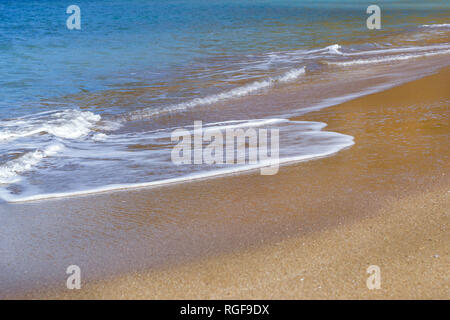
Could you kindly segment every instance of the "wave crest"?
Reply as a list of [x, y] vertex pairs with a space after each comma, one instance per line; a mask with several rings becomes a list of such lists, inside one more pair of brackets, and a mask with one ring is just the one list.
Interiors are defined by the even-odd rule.
[[55, 112], [44, 116], [40, 115], [33, 117], [22, 118], [15, 120], [0, 121], [0, 126], [6, 129], [0, 131], [0, 142], [5, 142], [25, 137], [41, 134], [49, 134], [56, 137], [68, 139], [76, 139], [88, 135], [95, 124], [101, 120], [101, 116], [88, 111], [81, 111], [68, 109], [63, 111]]
[[140, 120], [161, 114], [184, 110], [198, 106], [207, 105], [251, 94], [262, 89], [270, 87], [277, 83], [287, 83], [295, 80], [306, 72], [305, 66], [297, 69], [293, 69], [276, 78], [267, 78], [266, 80], [258, 81], [217, 94], [212, 95], [201, 98], [196, 98], [190, 101], [170, 106], [160, 109], [147, 108], [145, 109], [133, 112], [129, 116], [129, 120]]

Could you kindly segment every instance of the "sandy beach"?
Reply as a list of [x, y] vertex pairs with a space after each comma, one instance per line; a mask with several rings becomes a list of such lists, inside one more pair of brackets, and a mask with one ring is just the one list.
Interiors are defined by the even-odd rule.
[[[321, 121], [328, 124], [327, 130], [355, 136], [355, 145], [330, 157], [283, 166], [276, 176], [262, 176], [255, 172], [153, 188], [131, 190], [51, 201], [47, 203], [45, 227], [36, 222], [30, 226], [36, 233], [45, 228], [50, 235], [60, 215], [72, 222], [66, 234], [58, 234], [28, 249], [31, 256], [40, 261], [40, 274], [31, 285], [25, 275], [12, 279], [16, 285], [1, 293], [6, 298], [114, 299], [400, 299], [446, 299], [450, 298], [448, 277], [449, 255], [448, 221], [450, 188], [449, 169], [449, 127], [450, 71], [448, 67], [435, 74], [403, 85], [302, 116], [295, 120]], [[83, 273], [82, 290], [65, 290], [65, 266], [74, 263], [80, 265]], [[381, 273], [381, 289], [369, 290], [366, 285], [369, 265], [379, 265]], [[40, 208], [39, 202], [10, 206], [11, 215], [30, 216]], [[9, 271], [21, 265], [21, 260], [9, 265], [3, 275], [6, 280]], [[94, 219], [97, 227], [95, 235], [90, 228]], [[24, 283], [19, 290], [16, 283]]]
[[[450, 300], [449, 276], [450, 116], [450, 1], [389, 0], [376, 5], [352, 0], [153, 1], [113, 0], [108, 2], [80, 1], [76, 4], [31, 0], [0, 2], [2, 25], [0, 29], [0, 250], [0, 300], [157, 299], [180, 300], [236, 299], [273, 300], [393, 299]], [[213, 309], [188, 307], [183, 312], [213, 315]], [[214, 315], [228, 314], [226, 305]]]

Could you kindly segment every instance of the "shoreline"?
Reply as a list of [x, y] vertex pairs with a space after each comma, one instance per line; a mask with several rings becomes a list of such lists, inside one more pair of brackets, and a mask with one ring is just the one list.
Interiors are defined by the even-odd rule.
[[[447, 175], [448, 169], [448, 128], [446, 116], [448, 112], [450, 68], [446, 67], [436, 74], [292, 119], [326, 122], [327, 130], [355, 136], [355, 145], [330, 157], [281, 166], [278, 175], [266, 178], [253, 173], [240, 174], [153, 189], [145, 189], [53, 202], [48, 210], [55, 213], [67, 206], [78, 207], [83, 216], [72, 221], [79, 223], [101, 213], [101, 221], [113, 224], [132, 223], [129, 230], [121, 230], [124, 240], [132, 230], [138, 234], [123, 249], [133, 249], [130, 264], [142, 271], [129, 273], [126, 262], [121, 273], [107, 277], [100, 265], [120, 258], [101, 256], [99, 262], [91, 262], [92, 255], [108, 246], [108, 233], [99, 239], [103, 243], [87, 254], [73, 253], [71, 259], [56, 259], [61, 266], [78, 256], [87, 268], [98, 267], [99, 271], [80, 291], [70, 292], [62, 289], [66, 280], [53, 288], [12, 294], [29, 298], [161, 298], [165, 299], [230, 298], [296, 298], [449, 298], [445, 271], [449, 255], [445, 243], [445, 230], [450, 182]], [[374, 260], [379, 262], [382, 272], [382, 290], [369, 290], [365, 287], [366, 269]], [[37, 210], [38, 204], [18, 206], [16, 213]], [[110, 247], [109, 256], [121, 253], [119, 238]], [[65, 279], [63, 269], [59, 278]]]

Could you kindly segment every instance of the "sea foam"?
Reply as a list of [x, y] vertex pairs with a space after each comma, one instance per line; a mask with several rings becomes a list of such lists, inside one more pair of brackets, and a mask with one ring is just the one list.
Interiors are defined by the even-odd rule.
[[446, 28], [450, 27], [450, 24], [433, 24], [429, 25], [425, 24], [423, 25], [422, 26], [422, 27], [429, 28]]
[[97, 122], [101, 121], [101, 116], [88, 111], [81, 111], [68, 109], [62, 111], [50, 113], [38, 114], [34, 116], [30, 116], [13, 120], [8, 120], [0, 121], [0, 125], [3, 129], [0, 132], [0, 143], [9, 141], [24, 137], [27, 137], [40, 134], [48, 134], [57, 137], [67, 139], [76, 139], [88, 135]]
[[31, 170], [44, 158], [52, 156], [56, 154], [64, 148], [64, 146], [60, 144], [52, 144], [43, 149], [39, 149], [31, 152], [27, 152], [18, 158], [7, 162], [0, 166], [0, 184], [8, 184], [15, 183], [21, 180], [19, 173], [20, 174]]
[[[29, 186], [28, 176], [18, 183], [23, 191], [18, 194], [11, 193], [7, 188], [0, 189], [0, 198], [9, 202], [20, 202], [81, 195], [124, 189], [157, 186], [259, 169], [268, 166], [308, 160], [333, 154], [354, 144], [352, 136], [342, 134], [334, 132], [322, 131], [326, 124], [321, 122], [303, 121], [293, 121], [283, 118], [269, 118], [268, 119], [234, 120], [204, 124], [204, 132], [220, 130], [225, 133], [228, 129], [259, 127], [266, 129], [272, 127], [280, 129], [280, 158], [263, 160], [257, 163], [211, 166], [178, 166], [170, 162], [170, 146], [166, 146], [170, 138], [173, 128], [168, 128], [163, 131], [142, 133], [138, 135], [127, 135], [120, 140], [121, 133], [112, 136], [114, 147], [107, 152], [103, 152], [99, 155], [89, 154], [89, 150], [64, 151], [64, 158], [56, 160], [60, 165], [43, 173], [36, 172], [37, 176], [51, 174], [50, 178], [63, 175], [64, 166], [60, 162], [77, 163], [79, 176], [75, 178], [68, 176], [60, 186]], [[8, 179], [12, 182], [14, 176], [26, 170], [32, 170], [37, 163], [45, 157], [55, 154], [59, 149], [55, 148], [43, 151], [37, 151], [13, 163], [8, 164]], [[152, 144], [152, 148], [137, 152], [124, 152], [121, 144], [122, 140], [127, 145], [145, 142]], [[97, 165], [97, 161], [99, 166], [93, 171], [92, 166]], [[158, 144], [163, 149], [154, 149]], [[76, 186], [69, 182], [76, 181]], [[101, 176], [107, 179], [96, 179]], [[138, 162], [142, 166], [135, 166]], [[191, 130], [190, 126], [185, 128]]]
[[138, 120], [151, 117], [156, 115], [178, 111], [181, 111], [195, 107], [204, 105], [208, 105], [219, 102], [248, 95], [258, 91], [272, 86], [277, 83], [287, 83], [295, 80], [305, 73], [305, 67], [300, 67], [302, 68], [292, 69], [278, 77], [270, 77], [264, 80], [256, 81], [249, 84], [226, 91], [221, 93], [215, 94], [200, 98], [198, 98], [185, 102], [159, 109], [153, 108], [148, 108], [133, 112], [129, 116], [129, 120]]
[[450, 53], [450, 50], [443, 50], [439, 51], [431, 52], [421, 54], [401, 55], [389, 56], [377, 58], [364, 59], [360, 59], [348, 61], [338, 62], [331, 62], [327, 61], [326, 63], [330, 65], [345, 66], [357, 65], [372, 64], [389, 62], [396, 61], [400, 61], [418, 58], [433, 56], [440, 55], [444, 55]]

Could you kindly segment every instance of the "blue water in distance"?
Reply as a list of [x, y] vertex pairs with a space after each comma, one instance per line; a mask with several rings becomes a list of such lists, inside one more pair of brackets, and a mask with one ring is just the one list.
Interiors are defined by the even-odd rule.
[[[64, 103], [66, 95], [120, 88], [139, 88], [163, 82], [166, 87], [175, 75], [179, 77], [189, 77], [189, 72], [201, 67], [206, 59], [243, 54], [257, 54], [273, 51], [321, 47], [335, 43], [367, 38], [371, 36], [365, 26], [366, 15], [365, 10], [372, 1], [264, 1], [260, 0], [228, 1], [221, 0], [155, 1], [133, 0], [91, 1], [83, 0], [71, 1], [4, 1], [0, 1], [0, 120], [56, 108], [77, 107], [64, 105], [74, 103], [69, 99]], [[424, 5], [413, 1], [376, 1], [383, 9], [383, 32], [389, 32], [422, 22], [426, 23], [431, 15], [435, 21], [445, 21], [448, 16], [448, 4], [441, 1], [427, 1]], [[66, 29], [67, 6], [76, 3], [81, 9], [81, 31]]]

